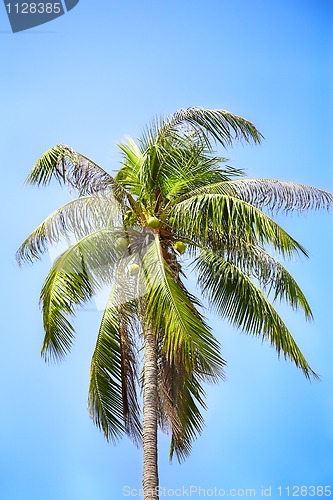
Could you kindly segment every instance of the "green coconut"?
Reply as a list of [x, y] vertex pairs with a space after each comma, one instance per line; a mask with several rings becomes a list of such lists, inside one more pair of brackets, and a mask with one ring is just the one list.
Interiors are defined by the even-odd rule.
[[159, 227], [160, 223], [159, 219], [155, 218], [157, 217], [150, 216], [147, 221], [147, 223], [148, 227], [153, 228], [155, 229]]
[[183, 254], [184, 253], [186, 249], [186, 245], [181, 241], [176, 241], [174, 244], [174, 248], [179, 254]]
[[135, 276], [139, 273], [140, 267], [138, 264], [134, 263], [130, 265], [129, 264], [128, 270], [129, 268], [129, 273], [131, 276]]

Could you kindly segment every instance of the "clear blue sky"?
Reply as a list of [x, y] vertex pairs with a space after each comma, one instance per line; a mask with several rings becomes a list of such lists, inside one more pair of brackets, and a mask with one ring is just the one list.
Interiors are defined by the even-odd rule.
[[[57, 185], [47, 190], [23, 187], [24, 180], [35, 160], [48, 148], [62, 141], [92, 158], [111, 171], [118, 168], [117, 142], [126, 135], [139, 136], [144, 125], [156, 114], [168, 114], [180, 107], [197, 106], [227, 109], [254, 122], [267, 139], [260, 148], [238, 146], [226, 153], [233, 165], [246, 169], [249, 176], [275, 178], [301, 182], [333, 191], [332, 150], [329, 143], [332, 136], [331, 9], [329, 0], [240, 0], [236, 2], [221, 0], [160, 2], [147, 0], [122, 2], [81, 0], [72, 11], [49, 24], [12, 35], [4, 7], [0, 5], [1, 95], [2, 253], [1, 263], [2, 301], [0, 378], [2, 406], [0, 417], [0, 498], [4, 500], [104, 500], [123, 498], [123, 486], [141, 488], [141, 453], [125, 438], [115, 447], [107, 444], [88, 416], [86, 404], [90, 358], [101, 313], [91, 310], [77, 315], [77, 341], [69, 358], [60, 366], [46, 365], [39, 355], [43, 335], [38, 301], [39, 291], [50, 263], [48, 257], [32, 268], [18, 269], [13, 255], [22, 241], [44, 217], [69, 198]], [[332, 256], [332, 215], [317, 213], [303, 216], [279, 217], [279, 221], [310, 251], [311, 259], [288, 264], [307, 296], [315, 316], [314, 323], [306, 323], [301, 315], [283, 308], [281, 313], [313, 368], [322, 375], [322, 382], [309, 383], [292, 364], [279, 360], [271, 347], [237, 331], [210, 315], [211, 323], [222, 345], [224, 357], [228, 360], [227, 381], [209, 388], [205, 431], [194, 444], [191, 457], [182, 465], [168, 463], [168, 439], [160, 437], [160, 485], [170, 488], [195, 485], [205, 488], [256, 488], [259, 496], [262, 486], [273, 486], [272, 498], [278, 498], [278, 485], [333, 486]]]

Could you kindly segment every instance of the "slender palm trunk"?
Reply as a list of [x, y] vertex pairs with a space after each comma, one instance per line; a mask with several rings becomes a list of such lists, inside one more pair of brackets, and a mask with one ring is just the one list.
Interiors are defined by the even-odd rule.
[[143, 478], [144, 500], [155, 500], [159, 498], [158, 489], [159, 482], [158, 477], [157, 450], [157, 363], [156, 344], [155, 337], [151, 329], [148, 326], [144, 334], [145, 348], [144, 378], [143, 395]]

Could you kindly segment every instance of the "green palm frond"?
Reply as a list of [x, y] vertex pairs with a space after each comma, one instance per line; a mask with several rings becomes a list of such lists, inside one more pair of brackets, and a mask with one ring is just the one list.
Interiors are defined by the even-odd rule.
[[143, 155], [136, 143], [131, 138], [127, 138], [125, 142], [117, 144], [123, 153], [123, 161], [122, 166], [115, 176], [115, 180], [128, 190], [134, 195], [139, 196], [142, 190], [142, 186], [140, 182], [140, 170], [145, 160], [145, 155]]
[[221, 316], [227, 319], [236, 327], [247, 333], [267, 339], [275, 348], [279, 356], [282, 352], [285, 358], [291, 359], [297, 367], [301, 369], [307, 378], [313, 377], [318, 378], [315, 372], [311, 369], [283, 321], [260, 289], [251, 281], [249, 277], [236, 266], [210, 251], [205, 250], [196, 260], [196, 270], [198, 274], [198, 284], [203, 294], [208, 300], [211, 307]]
[[78, 191], [79, 196], [103, 193], [112, 195], [120, 204], [125, 206], [127, 201], [135, 212], [138, 210], [134, 199], [130, 193], [125, 189], [107, 172], [90, 159], [65, 145], [58, 145], [45, 152], [39, 160], [35, 164], [26, 180], [26, 184], [35, 184], [45, 186], [49, 184], [53, 177], [62, 185], [66, 185]]
[[201, 245], [206, 245], [210, 248], [210, 241], [220, 234], [232, 235], [251, 244], [270, 245], [285, 257], [289, 257], [299, 253], [307, 256], [306, 250], [274, 221], [266, 214], [252, 205], [237, 198], [221, 194], [201, 194], [195, 195], [176, 204], [170, 208], [169, 213], [174, 220], [175, 227], [180, 228], [180, 234], [189, 239]]
[[33, 167], [26, 181], [29, 184], [48, 185], [53, 176], [60, 184], [66, 184], [78, 190], [80, 194], [94, 194], [100, 190], [111, 186], [113, 180], [111, 176], [94, 162], [65, 145], [59, 144], [46, 151]]
[[80, 239], [97, 230], [105, 228], [113, 229], [120, 226], [121, 222], [121, 218], [119, 214], [119, 206], [112, 198], [100, 196], [86, 196], [75, 199], [64, 205], [55, 211], [36, 228], [26, 239], [18, 250], [16, 256], [18, 262], [32, 262], [40, 257], [53, 245], [57, 244], [63, 239], [70, 240], [74, 237], [76, 239]]
[[137, 379], [138, 367], [133, 336], [133, 326], [136, 310], [132, 303], [120, 304], [118, 294], [118, 285], [115, 285], [111, 293], [103, 315], [91, 364], [89, 394], [88, 404], [91, 416], [94, 422], [103, 432], [107, 440], [116, 441], [124, 432], [138, 445], [141, 441], [141, 429], [140, 412], [137, 395]]
[[174, 280], [172, 272], [163, 257], [162, 250], [158, 236], [156, 234], [154, 240], [148, 249], [143, 259], [144, 270], [147, 290], [146, 301], [148, 318], [154, 326], [155, 330], [163, 332], [163, 344], [162, 348], [170, 362], [177, 356], [177, 352], [181, 350], [183, 358], [182, 360], [187, 370], [194, 370], [204, 378], [213, 379], [221, 375], [221, 370], [225, 363], [220, 355], [219, 344], [190, 300], [184, 293], [181, 288]]
[[75, 315], [76, 307], [85, 304], [104, 284], [108, 284], [114, 280], [117, 274], [124, 273], [128, 260], [128, 256], [121, 257], [114, 244], [120, 233], [107, 229], [103, 229], [90, 234], [75, 243], [62, 253], [54, 263], [41, 291], [41, 301], [43, 312], [45, 336], [42, 351], [45, 358], [61, 359], [71, 346], [74, 330], [66, 316]]
[[209, 183], [182, 197], [181, 199], [191, 196], [203, 194], [220, 194], [228, 196], [237, 197], [260, 209], [266, 208], [272, 212], [276, 213], [281, 210], [288, 212], [294, 210], [301, 211], [327, 209], [332, 208], [333, 202], [333, 195], [327, 191], [298, 183], [267, 179], [256, 179], [245, 178], [229, 180], [225, 182]]
[[295, 280], [283, 265], [275, 259], [259, 246], [250, 245], [243, 241], [232, 238], [226, 244], [226, 249], [223, 255], [224, 259], [236, 266], [251, 278], [257, 279], [264, 291], [273, 296], [273, 303], [277, 300], [284, 300], [294, 309], [303, 309], [306, 319], [313, 319], [312, 311], [304, 294]]
[[249, 143], [259, 144], [263, 137], [253, 124], [247, 120], [222, 109], [204, 109], [197, 107], [191, 107], [186, 109], [179, 109], [171, 116], [159, 122], [157, 120], [146, 132], [146, 141], [149, 141], [151, 137], [159, 142], [170, 137], [175, 138], [179, 141], [182, 136], [196, 144], [203, 145], [211, 149], [211, 139], [219, 143], [224, 147], [230, 146], [235, 141], [244, 140]]
[[[285, 258], [307, 254], [305, 249], [264, 212], [328, 209], [333, 206], [333, 195], [323, 190], [291, 182], [262, 179], [246, 179], [244, 171], [228, 166], [226, 160], [213, 151], [213, 145], [228, 147], [239, 141], [258, 145], [263, 137], [252, 123], [227, 111], [193, 107], [177, 110], [172, 116], [154, 120], [136, 144], [130, 137], [119, 145], [122, 155], [122, 165], [115, 178], [86, 156], [60, 144], [50, 149], [35, 163], [26, 183], [46, 186], [53, 179], [77, 192], [78, 198], [59, 208], [35, 229], [22, 244], [17, 253], [18, 263], [33, 262], [52, 246], [66, 242], [69, 246], [54, 262], [42, 288], [40, 296], [45, 334], [41, 355], [47, 360], [61, 360], [71, 348], [75, 335], [72, 319], [78, 308], [84, 305], [106, 284], [113, 286], [101, 322], [91, 364], [88, 405], [93, 422], [102, 430], [107, 440], [115, 441], [125, 433], [137, 444], [141, 444], [142, 432], [138, 387], [144, 387], [144, 406], [148, 409], [144, 416], [144, 449], [147, 443], [146, 436], [152, 434], [155, 442], [156, 422], [171, 435], [170, 458], [175, 454], [180, 462], [189, 455], [193, 441], [202, 431], [204, 424], [202, 412], [206, 407], [203, 383], [219, 381], [226, 364], [220, 353], [220, 346], [202, 314], [202, 303], [186, 289], [185, 263], [192, 263], [197, 274], [199, 288], [212, 309], [240, 330], [269, 342], [280, 356], [290, 359], [308, 378], [319, 378], [307, 362], [285, 324], [273, 306], [278, 301], [284, 301], [294, 309], [303, 311], [307, 320], [312, 318], [311, 309], [301, 289], [286, 268], [268, 253], [273, 250]], [[137, 353], [146, 348], [142, 379], [138, 380], [139, 362]]]
[[158, 382], [159, 408], [159, 412], [164, 416], [164, 429], [171, 432], [170, 461], [175, 453], [180, 463], [190, 454], [192, 441], [201, 433], [204, 426], [204, 419], [200, 412], [198, 405], [205, 410], [205, 396], [200, 379], [195, 373], [190, 373], [185, 370], [181, 359], [183, 355], [179, 352], [178, 357], [171, 362], [161, 353], [159, 360], [159, 378]]
[[133, 301], [119, 306], [118, 311], [120, 322], [119, 337], [121, 354], [122, 382], [123, 417], [125, 424], [125, 429], [127, 434], [137, 445], [141, 444], [142, 436], [142, 426], [140, 417], [141, 413], [137, 393], [139, 368], [137, 356], [137, 347], [135, 343], [134, 336], [138, 327], [136, 322], [138, 311], [137, 303], [134, 299]]
[[41, 291], [40, 300], [43, 312], [43, 321], [45, 334], [41, 352], [42, 356], [48, 361], [52, 360], [59, 361], [64, 357], [71, 348], [75, 333], [72, 323], [68, 319], [69, 315], [75, 315], [75, 307], [89, 301], [94, 292], [91, 277], [82, 269], [78, 272], [74, 272], [67, 273], [52, 267], [46, 279]]
[[160, 167], [157, 178], [157, 182], [163, 196], [167, 201], [172, 200], [176, 197], [184, 196], [184, 194], [189, 194], [199, 188], [210, 184], [223, 182], [241, 174], [241, 172], [229, 166], [225, 165], [226, 159], [209, 155], [201, 148], [193, 149], [174, 149], [167, 148], [165, 152], [160, 153]]
[[160, 120], [156, 119], [144, 133], [140, 150], [146, 159], [141, 165], [139, 173], [141, 184], [144, 188], [145, 195], [161, 188], [160, 181], [162, 176], [170, 170], [170, 162], [174, 167], [177, 163], [189, 163], [188, 156], [206, 153], [205, 157], [212, 152], [211, 141], [212, 139], [226, 147], [236, 141], [243, 140], [247, 142], [260, 143], [262, 136], [251, 122], [223, 110], [207, 110], [196, 107], [185, 109], [180, 109], [171, 116]]

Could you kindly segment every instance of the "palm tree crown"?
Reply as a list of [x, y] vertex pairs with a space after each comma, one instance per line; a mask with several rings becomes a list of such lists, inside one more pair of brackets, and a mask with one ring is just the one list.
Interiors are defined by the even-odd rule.
[[319, 189], [289, 182], [246, 178], [243, 171], [228, 166], [225, 159], [213, 153], [216, 144], [226, 147], [239, 140], [258, 145], [263, 137], [250, 122], [226, 111], [191, 108], [179, 110], [170, 117], [153, 122], [137, 143], [129, 139], [119, 145], [123, 158], [120, 169], [114, 178], [90, 159], [66, 146], [58, 145], [46, 152], [34, 166], [26, 182], [46, 186], [52, 178], [77, 191], [78, 197], [55, 211], [24, 241], [17, 254], [19, 262], [37, 260], [49, 247], [65, 237], [72, 242], [53, 264], [41, 291], [45, 335], [42, 351], [44, 358], [60, 360], [70, 349], [74, 338], [74, 330], [69, 318], [105, 284], [110, 285], [110, 293], [101, 322], [92, 359], [89, 395], [89, 407], [93, 420], [103, 431], [107, 439], [115, 440], [125, 431], [137, 444], [143, 439], [138, 390], [148, 376], [148, 368], [139, 377], [140, 353], [145, 335], [152, 334], [157, 384], [156, 419], [161, 428], [171, 433], [171, 457], [175, 452], [180, 461], [188, 455], [193, 440], [204, 426], [200, 408], [205, 407], [204, 381], [216, 381], [222, 376], [225, 364], [219, 345], [203, 315], [201, 302], [186, 289], [185, 263], [191, 266], [203, 298], [209, 307], [242, 331], [269, 341], [278, 353], [291, 360], [308, 378], [316, 377], [273, 305], [277, 301], [284, 300], [294, 309], [302, 309], [307, 319], [312, 319], [311, 309], [299, 286], [283, 265], [270, 254], [269, 249], [287, 259], [296, 255], [307, 255], [306, 250], [267, 214], [281, 210], [328, 209], [333, 203], [333, 195]]

